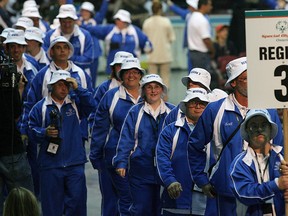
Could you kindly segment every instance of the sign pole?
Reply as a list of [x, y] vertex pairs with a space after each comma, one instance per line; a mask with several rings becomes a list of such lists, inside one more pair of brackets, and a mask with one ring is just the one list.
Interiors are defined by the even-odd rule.
[[[283, 111], [283, 126], [284, 142], [284, 157], [285, 161], [288, 161], [288, 109], [286, 108], [284, 108]], [[288, 216], [288, 200], [285, 200], [285, 215]]]

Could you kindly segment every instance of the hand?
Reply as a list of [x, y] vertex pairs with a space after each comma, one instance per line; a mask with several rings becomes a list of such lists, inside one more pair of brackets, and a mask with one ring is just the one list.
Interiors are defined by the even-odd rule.
[[282, 159], [281, 164], [279, 168], [280, 174], [283, 175], [287, 176], [288, 174], [288, 165], [286, 161], [284, 159], [283, 161]]
[[203, 192], [206, 196], [210, 198], [214, 198], [216, 196], [216, 192], [214, 188], [211, 184], [207, 184], [205, 185], [201, 188]]
[[48, 137], [52, 137], [57, 138], [58, 134], [58, 130], [56, 129], [54, 129], [56, 128], [52, 126], [48, 126], [46, 129], [46, 134]]
[[27, 146], [28, 144], [28, 136], [26, 134], [22, 134], [21, 137], [22, 142]]
[[75, 78], [70, 77], [65, 80], [70, 83], [73, 90], [76, 90], [78, 88], [78, 84]]
[[182, 191], [182, 187], [180, 183], [178, 182], [174, 182], [170, 184], [167, 189], [169, 195], [171, 199], [177, 199], [180, 195], [183, 190]]
[[117, 168], [116, 171], [116, 173], [122, 177], [123, 179], [125, 177], [126, 173], [126, 169], [122, 168]]

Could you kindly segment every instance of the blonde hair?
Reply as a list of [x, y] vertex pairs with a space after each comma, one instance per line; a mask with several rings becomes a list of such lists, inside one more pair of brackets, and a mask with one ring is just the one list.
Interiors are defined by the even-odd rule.
[[33, 193], [30, 191], [22, 187], [16, 187], [11, 190], [8, 195], [5, 201], [4, 206], [3, 216], [40, 216], [40, 211], [37, 200]]

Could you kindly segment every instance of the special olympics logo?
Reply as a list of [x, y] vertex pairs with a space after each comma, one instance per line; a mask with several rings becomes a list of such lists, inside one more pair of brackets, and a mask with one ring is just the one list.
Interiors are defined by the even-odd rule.
[[276, 29], [280, 31], [281, 33], [285, 33], [283, 32], [288, 29], [288, 22], [286, 21], [278, 21], [276, 25]]

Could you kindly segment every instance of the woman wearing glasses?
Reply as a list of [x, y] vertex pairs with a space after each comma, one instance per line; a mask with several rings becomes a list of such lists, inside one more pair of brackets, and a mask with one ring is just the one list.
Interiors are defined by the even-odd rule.
[[112, 159], [116, 152], [116, 148], [120, 134], [121, 128], [126, 115], [130, 108], [141, 100], [139, 89], [139, 82], [146, 71], [140, 67], [139, 59], [132, 57], [126, 59], [122, 62], [121, 69], [119, 72], [119, 76], [122, 82], [120, 86], [112, 89], [106, 92], [100, 101], [96, 112], [92, 129], [92, 137], [89, 157], [93, 167], [99, 171], [108, 171], [111, 178], [101, 179], [100, 180], [102, 191], [102, 215], [112, 216], [121, 214], [122, 215], [129, 215], [128, 210], [131, 204], [131, 198], [129, 189], [128, 178], [122, 178], [116, 174], [115, 170], [112, 166]]
[[[161, 99], [167, 94], [167, 88], [158, 74], [151, 74], [144, 77], [141, 81], [141, 95], [144, 101], [132, 107], [128, 113], [123, 125], [117, 148], [116, 155], [113, 159], [113, 164], [115, 167], [118, 174], [123, 178], [129, 176], [129, 180], [132, 199], [131, 215], [160, 215], [160, 181], [156, 167], [155, 150], [159, 134], [160, 134], [164, 120], [166, 116], [175, 105], [165, 102]], [[128, 168], [130, 173], [126, 173]]]

